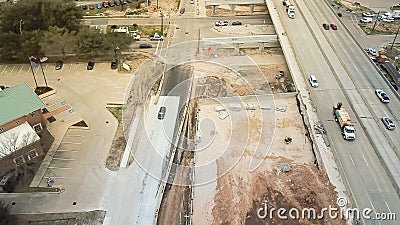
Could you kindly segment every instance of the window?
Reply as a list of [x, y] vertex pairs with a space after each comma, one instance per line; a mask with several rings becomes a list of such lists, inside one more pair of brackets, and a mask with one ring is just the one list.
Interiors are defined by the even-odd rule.
[[30, 160], [38, 156], [38, 152], [37, 154], [36, 149], [34, 149], [28, 152], [28, 160]]
[[14, 163], [18, 166], [23, 164], [24, 162], [25, 164], [25, 160], [23, 156], [22, 155], [18, 157], [13, 159]]
[[39, 123], [35, 125], [34, 124], [33, 128], [35, 131], [36, 132], [40, 132], [42, 129], [42, 127], [40, 123]]

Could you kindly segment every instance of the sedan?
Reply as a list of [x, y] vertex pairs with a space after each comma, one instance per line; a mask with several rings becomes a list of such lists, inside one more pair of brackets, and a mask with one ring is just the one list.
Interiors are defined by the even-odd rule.
[[63, 61], [59, 60], [58, 60], [55, 65], [55, 69], [58, 70], [62, 69], [63, 65]]
[[240, 21], [236, 21], [232, 22], [232, 24], [233, 26], [238, 25], [242, 25], [242, 22]]
[[117, 6], [120, 6], [120, 1], [118, 0], [114, 0], [114, 4]]
[[395, 129], [395, 125], [393, 121], [388, 117], [382, 117], [381, 120], [388, 130], [393, 130]]
[[87, 70], [93, 70], [94, 66], [94, 62], [90, 61], [89, 61], [87, 65]]
[[139, 48], [152, 48], [152, 45], [148, 43], [143, 43], [139, 45]]
[[90, 4], [89, 7], [90, 11], [91, 10], [95, 9], [95, 5], [94, 4]]
[[381, 101], [381, 102], [385, 103], [389, 103], [390, 101], [390, 99], [384, 91], [380, 89], [376, 89], [376, 91], [375, 92], [378, 97]]
[[365, 17], [375, 17], [375, 14], [371, 14], [370, 12], [366, 12], [362, 13], [362, 16]]
[[111, 69], [117, 69], [118, 67], [118, 59], [114, 59], [111, 63]]
[[114, 1], [111, 0], [109, 1], [108, 2], [109, 7], [114, 7], [115, 6]]
[[329, 24], [325, 23], [324, 22], [323, 27], [325, 30], [329, 30]]
[[102, 4], [100, 3], [99, 2], [96, 6], [97, 9], [101, 9], [102, 8]]
[[217, 21], [215, 24], [215, 26], [228, 26], [229, 22], [228, 24], [228, 21]]
[[331, 25], [330, 23], [330, 27], [334, 30], [337, 30], [337, 25], [332, 23]]
[[316, 75], [310, 75], [309, 77], [309, 81], [312, 87], [316, 88], [317, 86], [318, 88], [318, 82], [315, 76]]

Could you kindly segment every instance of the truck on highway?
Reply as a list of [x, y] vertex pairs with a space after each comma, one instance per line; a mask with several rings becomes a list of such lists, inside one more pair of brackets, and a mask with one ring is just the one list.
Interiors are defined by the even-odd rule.
[[289, 2], [288, 4], [290, 5], [287, 5], [287, 10], [286, 8], [288, 16], [288, 17], [294, 19], [295, 17], [295, 8], [293, 4], [292, 6]]
[[164, 37], [163, 36], [158, 34], [159, 33], [155, 33], [155, 34], [150, 36], [150, 40], [152, 41], [157, 40], [162, 40], [160, 41], [164, 40]]
[[333, 106], [333, 113], [335, 121], [338, 122], [341, 128], [342, 132], [343, 138], [347, 140], [354, 140], [355, 138], [355, 129], [353, 125], [351, 124], [351, 120], [349, 115], [345, 108], [342, 107], [342, 103], [340, 102], [338, 102], [336, 106]]

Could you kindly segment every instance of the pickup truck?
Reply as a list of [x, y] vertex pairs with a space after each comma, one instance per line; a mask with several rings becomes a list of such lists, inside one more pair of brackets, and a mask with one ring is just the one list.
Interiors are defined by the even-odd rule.
[[164, 37], [163, 36], [158, 34], [159, 33], [155, 33], [155, 34], [150, 36], [150, 40], [153, 41], [158, 40], [162, 40], [160, 41], [164, 40]]

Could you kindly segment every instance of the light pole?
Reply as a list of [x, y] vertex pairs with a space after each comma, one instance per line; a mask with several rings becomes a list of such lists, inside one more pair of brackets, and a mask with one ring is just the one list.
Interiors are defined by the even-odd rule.
[[117, 50], [119, 50], [119, 47], [117, 46], [114, 51], [115, 55], [115, 59], [117, 56]]

